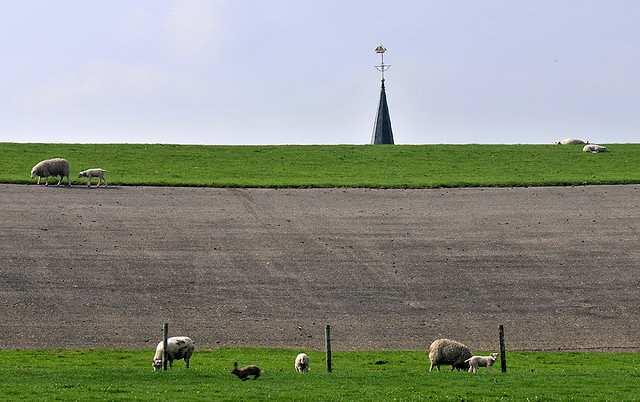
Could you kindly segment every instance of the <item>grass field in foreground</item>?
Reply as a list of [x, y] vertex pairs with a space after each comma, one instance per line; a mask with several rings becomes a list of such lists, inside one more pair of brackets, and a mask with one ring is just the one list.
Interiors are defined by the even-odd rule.
[[[223, 349], [212, 351], [195, 350], [191, 369], [185, 369], [182, 361], [175, 362], [173, 370], [153, 374], [150, 363], [153, 351], [91, 350], [80, 351], [36, 350], [0, 350], [0, 400], [184, 400], [311, 400], [334, 401], [447, 400], [607, 400], [616, 401], [640, 399], [638, 388], [640, 381], [640, 355], [636, 353], [552, 353], [532, 352], [508, 354], [509, 371], [504, 374], [500, 372], [499, 363], [489, 371], [482, 369], [476, 376], [463, 372], [451, 372], [446, 368], [439, 372], [428, 373], [425, 353], [416, 351], [345, 352], [334, 353], [334, 372], [325, 374], [323, 353], [311, 352], [311, 372], [305, 375], [294, 373], [293, 361], [298, 351], [274, 349]], [[244, 364], [258, 364], [265, 372], [258, 380], [241, 381], [229, 373], [234, 361]], [[374, 364], [382, 359], [386, 364]]]
[[92, 167], [101, 167], [108, 170], [110, 183], [120, 185], [149, 185], [239, 187], [342, 187], [409, 188], [482, 186], [524, 186], [640, 183], [640, 144], [610, 144], [608, 153], [594, 154], [581, 152], [581, 146], [535, 145], [408, 145], [264, 146], [211, 146], [120, 144], [30, 144], [0, 143], [0, 183], [31, 183], [30, 170], [38, 161], [54, 157], [63, 157], [70, 160], [73, 182], [82, 183], [77, 177], [78, 171]]

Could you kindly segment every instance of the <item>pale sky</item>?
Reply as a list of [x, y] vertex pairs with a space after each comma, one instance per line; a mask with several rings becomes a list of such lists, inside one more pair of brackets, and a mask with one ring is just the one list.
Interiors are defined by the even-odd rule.
[[389, 49], [384, 60], [391, 65], [386, 84], [394, 136], [397, 144], [466, 143], [549, 143], [559, 138], [578, 137], [601, 143], [637, 142], [640, 137], [640, 0], [398, 0], [394, 1], [302, 0], [55, 0], [0, 0], [0, 52], [0, 141], [27, 142], [234, 144], [364, 144], [370, 141], [379, 93], [379, 73], [372, 67], [380, 61], [373, 50], [381, 41]]

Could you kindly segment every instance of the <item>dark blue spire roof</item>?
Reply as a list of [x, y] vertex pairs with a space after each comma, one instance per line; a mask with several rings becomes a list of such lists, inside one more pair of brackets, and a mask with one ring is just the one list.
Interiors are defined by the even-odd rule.
[[371, 143], [374, 144], [394, 144], [393, 135], [385, 89], [384, 80], [383, 78], [381, 88], [379, 104]]

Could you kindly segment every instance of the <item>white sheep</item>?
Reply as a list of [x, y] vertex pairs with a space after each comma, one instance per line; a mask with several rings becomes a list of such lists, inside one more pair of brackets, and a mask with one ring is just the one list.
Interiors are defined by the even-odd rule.
[[473, 356], [469, 347], [457, 341], [448, 339], [437, 339], [430, 345], [428, 353], [430, 362], [431, 363], [429, 371], [432, 371], [433, 367], [436, 367], [439, 371], [439, 365], [446, 364], [452, 366], [452, 370], [456, 369], [459, 370], [463, 369], [466, 370], [469, 366], [465, 360]]
[[589, 141], [585, 141], [581, 139], [570, 138], [566, 138], [557, 142], [557, 144], [566, 145], [574, 145], [589, 144]]
[[485, 367], [489, 368], [496, 362], [498, 353], [491, 353], [491, 356], [473, 356], [464, 362], [469, 364], [468, 372], [472, 373], [476, 373], [478, 367]]
[[[184, 336], [168, 337], [167, 344], [167, 358], [169, 366], [172, 367], [173, 360], [177, 360], [184, 359], [186, 368], [189, 368], [189, 362], [195, 348], [195, 343], [188, 337]], [[162, 360], [164, 348], [163, 346], [163, 342], [159, 342], [156, 348], [156, 351], [152, 363], [154, 371], [160, 370], [163, 365]]]
[[67, 181], [67, 185], [71, 186], [69, 174], [70, 169], [68, 160], [60, 158], [52, 158], [54, 159], [43, 160], [34, 166], [31, 171], [31, 178], [38, 177], [37, 184], [40, 184], [40, 180], [43, 176], [46, 181], [44, 186], [48, 186], [48, 176], [61, 176], [57, 184], [59, 186], [66, 175]]
[[92, 169], [87, 169], [80, 172], [78, 177], [84, 177], [88, 178], [87, 185], [89, 188], [91, 185], [91, 179], [96, 176], [98, 179], [97, 187], [99, 187], [102, 179], [104, 186], [107, 186], [107, 182], [105, 177], [105, 173], [109, 171], [99, 168], [90, 168]]
[[583, 147], [583, 152], [589, 152], [593, 153], [606, 152], [607, 148], [604, 146], [599, 145], [595, 144], [588, 144]]
[[295, 361], [294, 366], [295, 370], [299, 373], [305, 373], [309, 371], [309, 357], [307, 354], [303, 353], [299, 353], [296, 358]]

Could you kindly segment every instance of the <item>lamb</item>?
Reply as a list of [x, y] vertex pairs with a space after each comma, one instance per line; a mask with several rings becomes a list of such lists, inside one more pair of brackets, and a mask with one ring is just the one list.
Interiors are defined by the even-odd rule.
[[106, 187], [107, 183], [105, 175], [106, 170], [99, 168], [90, 168], [92, 169], [87, 169], [80, 172], [78, 177], [84, 177], [88, 178], [87, 185], [89, 188], [91, 185], [91, 180], [94, 176], [98, 178], [97, 188], [100, 184], [101, 179]]
[[478, 367], [485, 367], [489, 368], [496, 362], [498, 353], [491, 353], [491, 356], [474, 356], [464, 361], [470, 365], [468, 371], [475, 374]]
[[439, 371], [439, 366], [443, 364], [450, 364], [452, 367], [452, 371], [455, 369], [459, 370], [468, 369], [469, 365], [466, 360], [473, 356], [472, 355], [470, 348], [463, 344], [454, 340], [446, 339], [437, 339], [430, 345], [428, 353], [431, 365], [429, 371], [432, 371], [433, 367], [437, 367]]
[[37, 184], [40, 184], [40, 180], [43, 176], [46, 181], [44, 186], [48, 186], [48, 176], [60, 176], [59, 182], [56, 184], [59, 186], [66, 175], [67, 181], [67, 186], [71, 186], [69, 174], [70, 169], [68, 160], [60, 158], [52, 158], [54, 159], [43, 160], [34, 166], [31, 171], [31, 178], [38, 177]]
[[238, 363], [234, 361], [234, 368], [231, 373], [239, 377], [243, 382], [250, 378], [248, 377], [252, 375], [254, 380], [258, 378], [261, 374], [261, 370], [258, 366], [252, 365], [246, 366], [242, 368], [238, 368]]
[[588, 144], [583, 147], [583, 152], [589, 152], [593, 153], [606, 152], [607, 148], [604, 146], [599, 145], [595, 144]]
[[[189, 362], [195, 348], [195, 344], [193, 340], [186, 336], [168, 337], [167, 344], [167, 359], [170, 367], [172, 367], [173, 360], [177, 360], [184, 359], [186, 368], [189, 368]], [[164, 347], [162, 341], [157, 345], [154, 359], [153, 357], [152, 366], [155, 372], [161, 369], [163, 365], [162, 359]]]
[[589, 144], [589, 141], [585, 141], [580, 139], [569, 138], [565, 138], [557, 142], [557, 144], [566, 145], [574, 145]]
[[301, 354], [298, 354], [295, 360], [294, 366], [295, 370], [299, 373], [305, 373], [309, 371], [309, 359], [308, 355], [304, 353], [299, 353]]

